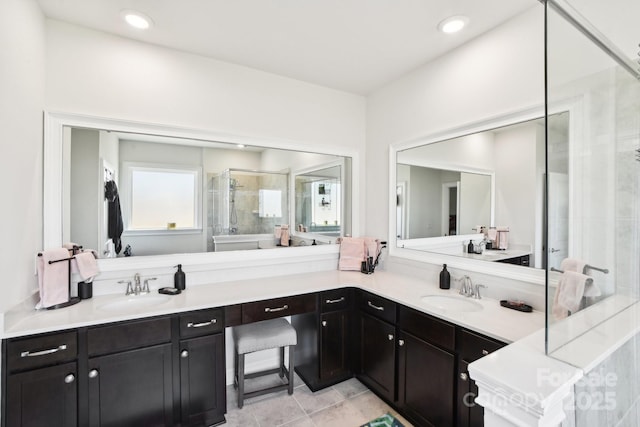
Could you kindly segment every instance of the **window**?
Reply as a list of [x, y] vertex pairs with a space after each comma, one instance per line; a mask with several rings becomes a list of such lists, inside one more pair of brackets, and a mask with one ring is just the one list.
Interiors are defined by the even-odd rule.
[[129, 164], [127, 168], [129, 180], [129, 195], [128, 220], [126, 224], [127, 231], [189, 230], [200, 229], [200, 172], [198, 168], [191, 169], [183, 167], [161, 166], [144, 166]]

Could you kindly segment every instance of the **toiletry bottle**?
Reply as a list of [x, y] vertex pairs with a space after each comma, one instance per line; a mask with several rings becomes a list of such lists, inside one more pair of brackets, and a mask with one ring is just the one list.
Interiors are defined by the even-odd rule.
[[471, 254], [475, 253], [474, 252], [474, 247], [473, 242], [474, 241], [470, 240], [468, 245], [467, 248], [467, 252]]
[[439, 285], [440, 289], [450, 289], [450, 274], [447, 269], [445, 264], [443, 264], [443, 268], [441, 272], [440, 271]]
[[182, 265], [178, 263], [177, 268], [178, 269], [174, 275], [174, 286], [175, 288], [180, 290], [184, 290], [186, 287], [185, 273], [182, 270]]

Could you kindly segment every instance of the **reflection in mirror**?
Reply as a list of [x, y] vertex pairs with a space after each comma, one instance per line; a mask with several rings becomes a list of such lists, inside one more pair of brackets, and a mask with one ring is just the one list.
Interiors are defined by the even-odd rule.
[[331, 167], [316, 169], [303, 173], [295, 174], [295, 219], [297, 230], [301, 232], [308, 232], [337, 237], [339, 236], [342, 222], [342, 164]]
[[[449, 139], [429, 143], [396, 152], [396, 230], [398, 247], [495, 262], [501, 262], [538, 268], [544, 268], [543, 244], [545, 177], [545, 144], [544, 119], [536, 119]], [[554, 131], [549, 140], [554, 150], [567, 151], [569, 115], [567, 112], [550, 116]], [[557, 248], [568, 246], [566, 230], [556, 229], [553, 237]], [[558, 215], [562, 215], [561, 195], [555, 198]], [[558, 181], [562, 178], [554, 175], [553, 179]]]
[[[346, 159], [339, 156], [207, 141], [65, 126], [63, 130], [62, 202], [63, 210], [62, 242], [75, 242], [87, 248], [96, 248], [104, 258], [123, 256], [126, 250], [130, 255], [149, 255], [205, 252], [242, 249], [272, 248], [277, 245], [273, 232], [276, 226], [290, 225], [290, 200], [293, 196], [289, 177], [292, 167], [319, 170], [318, 177], [323, 176], [322, 167], [330, 162], [344, 164]], [[350, 180], [349, 173], [338, 166], [336, 175], [327, 170], [326, 179], [315, 184], [307, 233], [298, 237], [297, 244], [310, 244], [315, 232], [322, 243], [321, 235], [339, 236], [350, 231], [350, 222], [341, 219], [350, 215], [350, 209], [342, 198], [341, 183]], [[108, 181], [116, 189], [118, 209], [114, 208], [114, 202], [105, 198], [105, 185]]]

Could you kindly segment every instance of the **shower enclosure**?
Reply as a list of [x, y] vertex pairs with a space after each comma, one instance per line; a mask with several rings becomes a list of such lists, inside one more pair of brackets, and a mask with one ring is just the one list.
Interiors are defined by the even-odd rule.
[[208, 181], [210, 187], [208, 204], [210, 208], [210, 229], [208, 239], [208, 251], [215, 251], [268, 248], [275, 246], [274, 229], [277, 225], [289, 224], [289, 193], [288, 189], [289, 177], [288, 172], [275, 172], [238, 169], [227, 169], [222, 174], [210, 176]]

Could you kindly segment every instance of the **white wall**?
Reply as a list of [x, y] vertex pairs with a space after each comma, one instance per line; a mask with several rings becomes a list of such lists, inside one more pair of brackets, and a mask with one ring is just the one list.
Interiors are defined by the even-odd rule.
[[0, 127], [3, 133], [2, 148], [5, 154], [0, 162], [0, 182], [4, 183], [2, 208], [0, 212], [0, 222], [3, 226], [3, 249], [0, 258], [0, 269], [3, 273], [0, 309], [13, 305], [27, 296], [28, 292], [36, 287], [36, 279], [34, 275], [34, 257], [42, 246], [42, 117], [45, 71], [44, 18], [35, 2], [22, 0], [1, 0], [0, 6]]
[[366, 217], [366, 234], [382, 237], [388, 235], [388, 198], [375, 189], [388, 188], [388, 148], [391, 143], [404, 141], [535, 106], [542, 106], [544, 100], [543, 5], [537, 5], [529, 11], [476, 39], [374, 92], [368, 97], [367, 110], [367, 152], [366, 156], [367, 176], [366, 211], [376, 213]]

